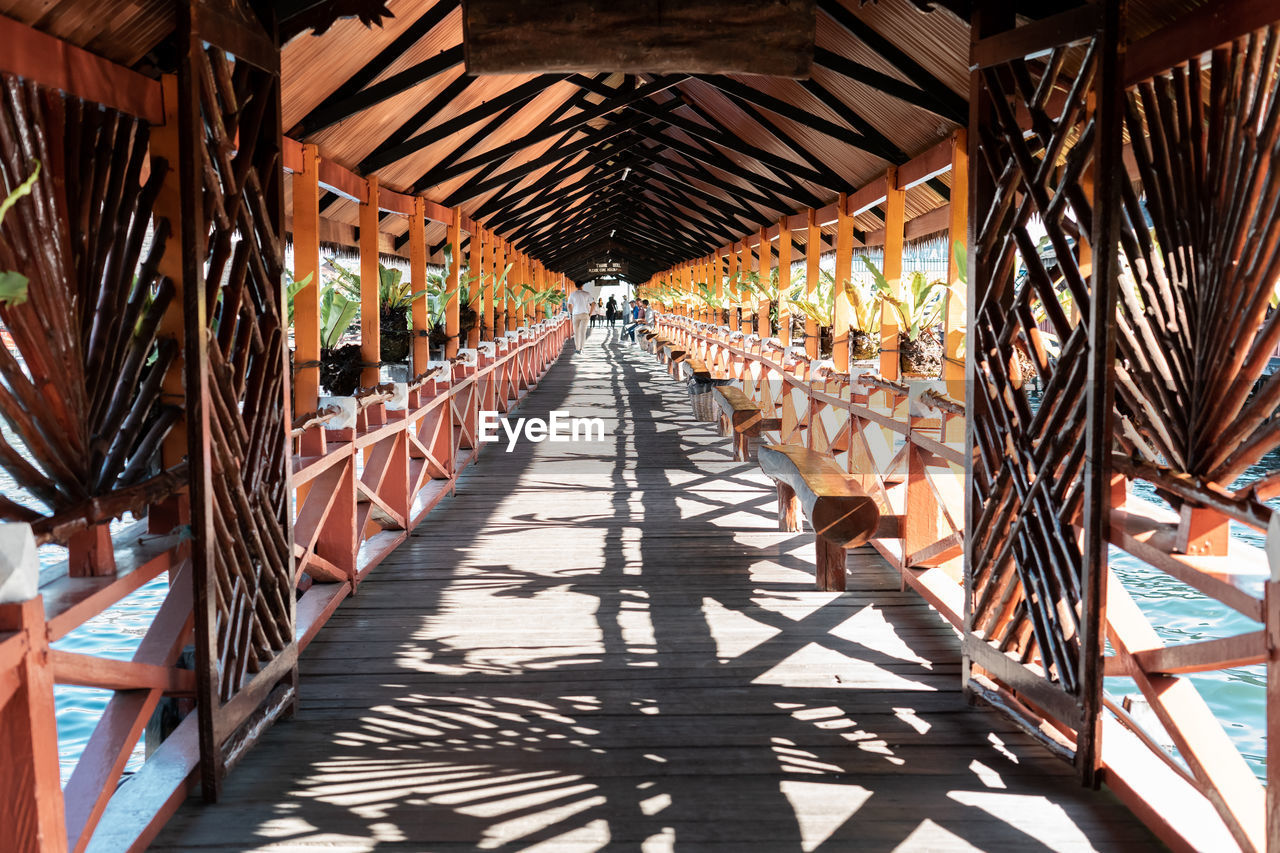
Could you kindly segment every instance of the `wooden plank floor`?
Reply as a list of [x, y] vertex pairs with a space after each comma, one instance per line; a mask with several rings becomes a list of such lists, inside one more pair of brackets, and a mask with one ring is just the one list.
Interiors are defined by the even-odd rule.
[[814, 851], [839, 850], [1139, 850], [1155, 845], [1145, 829], [1109, 795], [1080, 789], [1069, 770], [993, 712], [967, 707], [959, 691], [958, 642], [952, 630], [911, 592], [904, 592], [876, 552], [851, 553], [846, 594], [814, 592], [811, 536], [776, 532], [773, 491], [753, 467], [736, 464], [712, 426], [691, 421], [686, 393], [646, 355], [595, 332], [584, 355], [565, 354], [517, 414], [544, 415], [553, 408], [607, 419], [607, 441], [489, 447], [458, 488], [338, 611], [303, 657], [300, 714], [274, 728], [228, 779], [221, 804], [186, 803], [153, 846], [155, 850], [631, 850]]

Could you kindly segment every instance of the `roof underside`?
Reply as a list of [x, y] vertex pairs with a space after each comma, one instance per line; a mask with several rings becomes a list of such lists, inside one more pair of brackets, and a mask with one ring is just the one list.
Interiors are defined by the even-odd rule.
[[[969, 0], [819, 0], [813, 71], [809, 80], [739, 75], [566, 74], [471, 76], [463, 68], [461, 0], [377, 0], [283, 0], [272, 7], [285, 33], [308, 31], [287, 41], [282, 56], [284, 126], [291, 137], [319, 145], [321, 155], [398, 191], [417, 193], [462, 210], [550, 268], [583, 279], [591, 262], [608, 255], [629, 262], [629, 279], [640, 280], [680, 262], [706, 255], [801, 208], [823, 206], [931, 147], [967, 120], [969, 28], [962, 18]], [[165, 40], [175, 24], [169, 0], [0, 0], [1, 13], [145, 72], [165, 67]], [[1134, 0], [1129, 5], [1130, 38], [1143, 34], [1203, 0]], [[944, 178], [911, 189], [906, 200], [909, 219], [947, 203], [950, 192]], [[358, 205], [333, 193], [321, 199], [323, 217], [356, 226]], [[1077, 4], [1080, 0], [1040, 0], [1018, 4], [1038, 18]], [[407, 242], [405, 217], [385, 213], [380, 230], [399, 244]], [[874, 232], [883, 224], [874, 208], [856, 219], [858, 232]], [[443, 227], [433, 227], [427, 236], [437, 252], [444, 241]]]

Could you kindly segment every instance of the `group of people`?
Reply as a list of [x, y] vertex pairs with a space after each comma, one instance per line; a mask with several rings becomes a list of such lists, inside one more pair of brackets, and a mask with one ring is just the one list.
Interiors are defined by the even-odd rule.
[[565, 303], [566, 311], [571, 314], [575, 347], [575, 351], [582, 351], [591, 327], [604, 322], [613, 327], [618, 319], [624, 320], [623, 332], [631, 342], [635, 343], [635, 332], [638, 327], [650, 324], [656, 319], [648, 300], [631, 299], [629, 303], [620, 306], [612, 295], [606, 303], [602, 300], [593, 301], [589, 293], [584, 290], [582, 283], [577, 283]]

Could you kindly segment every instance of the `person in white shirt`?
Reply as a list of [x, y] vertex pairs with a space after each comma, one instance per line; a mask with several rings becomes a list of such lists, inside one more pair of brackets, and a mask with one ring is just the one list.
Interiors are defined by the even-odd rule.
[[575, 347], [575, 351], [581, 351], [585, 344], [589, 329], [593, 305], [590, 295], [583, 288], [582, 283], [576, 283], [576, 288], [568, 297], [567, 304], [571, 313]]

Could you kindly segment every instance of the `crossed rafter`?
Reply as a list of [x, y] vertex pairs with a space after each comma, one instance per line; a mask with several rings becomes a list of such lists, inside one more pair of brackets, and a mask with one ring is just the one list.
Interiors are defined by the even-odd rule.
[[[907, 155], [852, 106], [816, 80], [781, 81], [771, 94], [730, 76], [540, 74], [442, 121], [452, 103], [471, 95], [478, 79], [464, 72], [462, 45], [449, 46], [431, 57], [390, 74], [394, 62], [444, 24], [460, 0], [438, 0], [294, 126], [290, 135], [304, 139], [434, 78], [453, 78], [361, 158], [356, 170], [367, 175], [446, 142], [449, 148], [408, 189], [417, 194], [447, 185], [446, 206], [467, 204], [472, 216], [524, 252], [575, 277], [583, 277], [590, 260], [606, 250], [627, 258], [634, 281], [707, 253], [800, 207], [821, 207], [837, 193], [854, 189], [813, 145], [813, 132], [892, 164], [906, 163]], [[966, 121], [966, 100], [837, 0], [817, 0], [820, 12], [895, 70], [892, 75], [816, 45], [816, 65], [950, 122]], [[552, 86], [564, 94], [537, 126], [514, 137], [511, 121]], [[707, 109], [708, 88], [732, 109], [732, 121]], [[759, 129], [754, 140], [743, 139], [731, 126], [739, 123]], [[340, 199], [335, 193], [321, 198], [322, 213]], [[805, 127], [810, 133], [798, 139], [788, 122]], [[932, 181], [931, 189], [947, 199], [947, 187]], [[821, 104], [821, 111], [796, 105], [810, 101]]]

